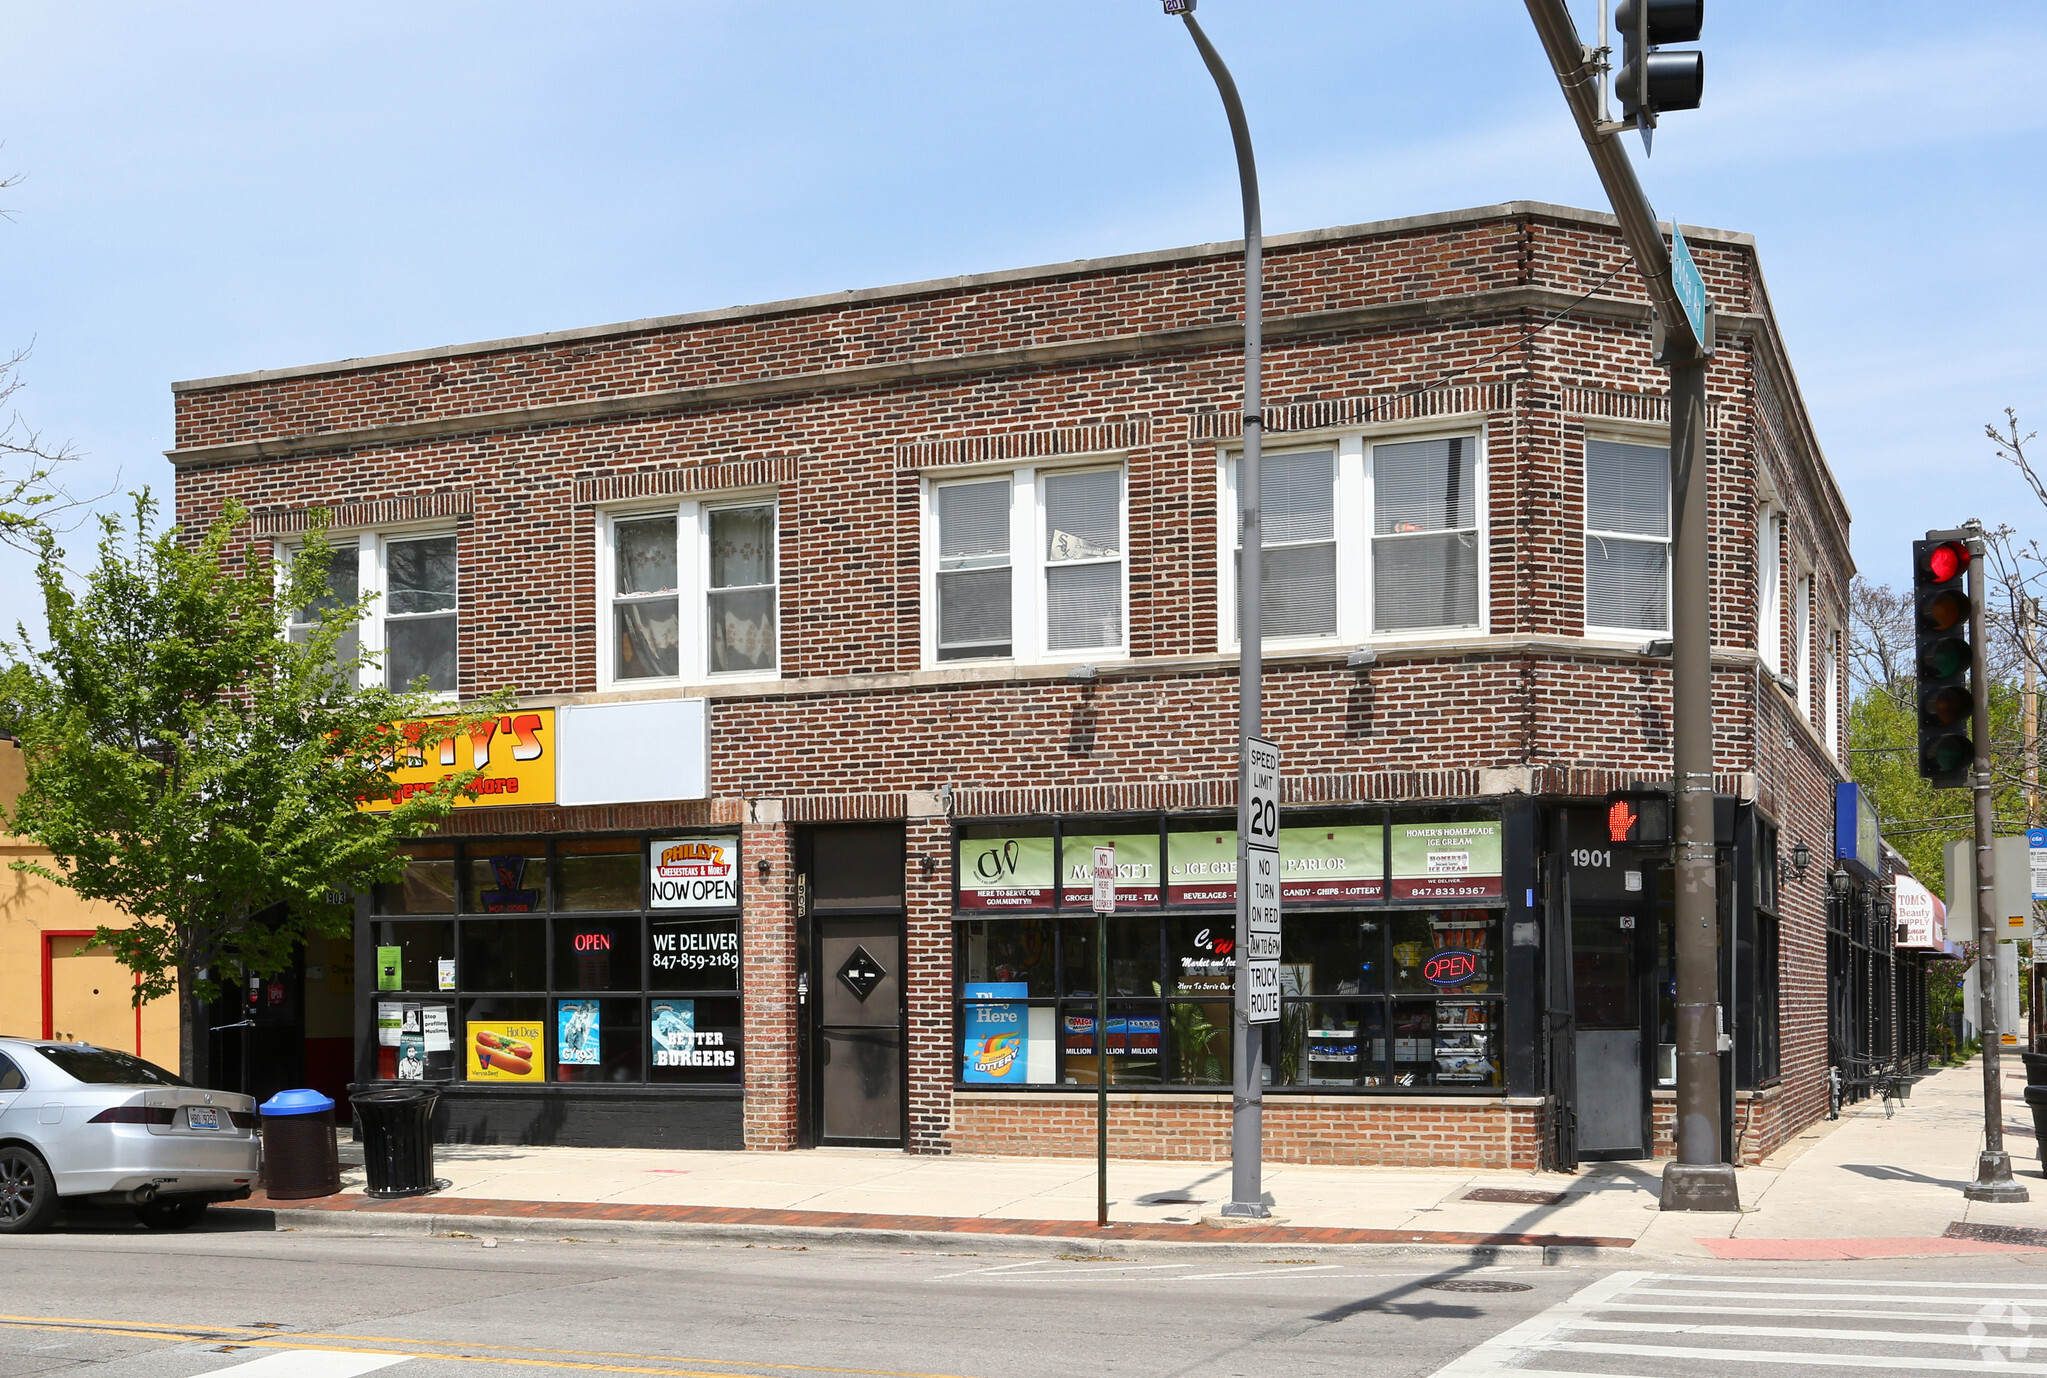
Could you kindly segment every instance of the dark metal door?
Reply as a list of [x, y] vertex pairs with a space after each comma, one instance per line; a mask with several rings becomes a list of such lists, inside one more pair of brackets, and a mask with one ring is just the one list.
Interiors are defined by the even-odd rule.
[[1649, 931], [1641, 914], [1578, 913], [1572, 914], [1572, 974], [1577, 1092], [1577, 1149], [1580, 1159], [1636, 1159], [1650, 1157], [1650, 1085], [1652, 1068], [1648, 1065], [1650, 989], [1645, 972], [1644, 940]]
[[1546, 882], [1546, 968], [1544, 1017], [1545, 1057], [1550, 1105], [1551, 1168], [1567, 1172], [1577, 1168], [1575, 999], [1572, 984], [1572, 938], [1569, 876], [1559, 855], [1549, 858]]
[[818, 1071], [819, 1141], [826, 1143], [900, 1147], [903, 1141], [904, 1004], [902, 919], [888, 916], [821, 916], [816, 917], [815, 997], [817, 1001], [815, 1061]]

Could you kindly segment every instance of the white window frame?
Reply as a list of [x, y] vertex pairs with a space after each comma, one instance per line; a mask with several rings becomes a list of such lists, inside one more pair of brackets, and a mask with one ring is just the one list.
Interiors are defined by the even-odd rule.
[[[329, 543], [338, 555], [353, 544], [358, 556], [358, 597], [373, 595], [357, 628], [359, 650], [375, 665], [378, 682], [383, 682], [386, 670], [383, 659], [387, 646], [388, 546], [394, 542], [439, 538], [455, 538], [458, 552], [455, 619], [457, 690], [441, 691], [436, 696], [451, 703], [459, 698], [463, 666], [464, 625], [463, 590], [459, 571], [460, 529], [442, 524], [414, 526], [399, 526], [330, 534]], [[272, 549], [282, 578], [282, 566], [303, 548], [303, 540], [279, 540]]]
[[1758, 506], [1758, 655], [1773, 675], [1783, 673], [1783, 624], [1782, 514], [1767, 499]]
[[1840, 628], [1830, 617], [1823, 625], [1822, 682], [1826, 716], [1824, 737], [1840, 763], [1847, 760], [1846, 742], [1846, 715], [1842, 690], [1843, 678], [1841, 659], [1844, 649]]
[[1813, 575], [1809, 568], [1799, 566], [1795, 581], [1795, 602], [1793, 618], [1792, 666], [1791, 672], [1796, 685], [1798, 707], [1809, 722], [1813, 720], [1815, 647], [1815, 603], [1813, 591]]
[[[1131, 637], [1129, 473], [1125, 457], [1096, 454], [1052, 464], [967, 466], [925, 472], [920, 485], [921, 579], [921, 661], [926, 669], [957, 669], [983, 665], [1078, 664], [1127, 661]], [[1119, 510], [1121, 641], [1111, 648], [1049, 649], [1043, 592], [1049, 563], [1045, 553], [1049, 536], [1040, 476], [1116, 472]], [[937, 489], [954, 483], [985, 482], [1006, 477], [1010, 483], [1011, 655], [939, 660], [938, 655], [938, 586], [939, 546]]]
[[[1674, 563], [1675, 525], [1674, 480], [1666, 467], [1666, 534], [1660, 538], [1649, 534], [1592, 528], [1589, 480], [1589, 448], [1595, 442], [1663, 449], [1667, 461], [1671, 450], [1668, 431], [1634, 431], [1602, 427], [1586, 430], [1580, 452], [1581, 548], [1579, 570], [1581, 586], [1580, 607], [1584, 635], [1587, 639], [1639, 645], [1646, 638], [1671, 637], [1674, 614]], [[1644, 543], [1661, 542], [1665, 552], [1665, 626], [1654, 629], [1619, 627], [1591, 622], [1589, 573], [1592, 541], [1606, 539]]]
[[[1261, 452], [1278, 454], [1335, 449], [1336, 633], [1325, 637], [1262, 638], [1267, 651], [1308, 650], [1379, 643], [1454, 642], [1490, 633], [1490, 538], [1488, 430], [1468, 417], [1455, 423], [1436, 426], [1386, 426], [1320, 435], [1289, 436], [1266, 445]], [[1478, 600], [1477, 625], [1373, 632], [1373, 489], [1372, 450], [1376, 445], [1463, 438], [1474, 444], [1474, 495]], [[1218, 651], [1227, 654], [1239, 649], [1237, 567], [1239, 531], [1237, 476], [1241, 447], [1230, 447], [1216, 451], [1217, 525]]]
[[[767, 683], [783, 678], [786, 650], [782, 591], [784, 526], [779, 492], [773, 490], [743, 490], [678, 501], [630, 504], [600, 509], [596, 514], [596, 657], [598, 686], [604, 692], [670, 688], [713, 683]], [[766, 506], [771, 509], [773, 524], [772, 582], [774, 591], [775, 666], [771, 671], [731, 671], [712, 674], [709, 669], [710, 514], [718, 510]], [[677, 533], [678, 675], [617, 678], [614, 612], [616, 573], [615, 531], [620, 522], [674, 515]]]

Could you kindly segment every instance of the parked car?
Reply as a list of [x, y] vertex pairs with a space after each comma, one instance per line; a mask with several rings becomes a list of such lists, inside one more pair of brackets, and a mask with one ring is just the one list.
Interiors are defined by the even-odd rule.
[[196, 1222], [212, 1202], [248, 1197], [259, 1170], [256, 1104], [250, 1096], [200, 1088], [132, 1054], [89, 1044], [0, 1037], [0, 1233], [25, 1233], [47, 1227], [61, 1205], [128, 1208], [151, 1228], [183, 1228]]

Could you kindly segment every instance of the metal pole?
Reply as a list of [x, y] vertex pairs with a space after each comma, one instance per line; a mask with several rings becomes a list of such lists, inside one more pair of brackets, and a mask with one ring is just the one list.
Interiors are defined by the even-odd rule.
[[1108, 939], [1107, 914], [1097, 911], [1097, 991], [1096, 1044], [1098, 1055], [1097, 1132], [1098, 1180], [1098, 1227], [1108, 1227], [1108, 1197], [1106, 1179], [1108, 1156], [1108, 1052], [1107, 1029]]
[[1994, 801], [1991, 767], [1989, 696], [1986, 553], [1980, 525], [1971, 532], [1968, 583], [1971, 608], [1973, 785], [1977, 929], [1981, 952], [1978, 963], [1986, 1144], [1979, 1156], [1977, 1179], [1963, 1190], [1967, 1199], [2007, 1203], [2028, 1201], [2028, 1190], [2012, 1178], [2010, 1158], [2003, 1145], [2001, 1042], [1997, 1013], [1999, 918], [1995, 908]]
[[1719, 1046], [1722, 1026], [1715, 929], [1718, 922], [1717, 855], [1713, 818], [1713, 740], [1708, 503], [1705, 455], [1705, 374], [1712, 344], [1695, 333], [1673, 283], [1670, 250], [1623, 147], [1599, 126], [1594, 63], [1582, 45], [1564, 0], [1526, 0], [1526, 5], [1652, 302], [1662, 331], [1657, 362], [1670, 369], [1672, 495], [1676, 525], [1672, 564], [1672, 639], [1673, 765], [1677, 830], [1675, 928], [1677, 1007], [1676, 1159], [1662, 1175], [1661, 1207], [1666, 1210], [1739, 1211], [1735, 1168], [1722, 1160]]
[[1249, 833], [1248, 742], [1261, 734], [1262, 568], [1261, 469], [1262, 429], [1261, 363], [1262, 347], [1262, 225], [1255, 160], [1246, 118], [1232, 75], [1190, 11], [1182, 13], [1183, 20], [1218, 88], [1231, 128], [1239, 170], [1245, 231], [1245, 374], [1243, 404], [1244, 447], [1239, 469], [1238, 526], [1242, 551], [1238, 584], [1239, 679], [1237, 892], [1235, 946], [1235, 987], [1232, 1024], [1232, 1193], [1223, 1215], [1267, 1217], [1262, 1184], [1262, 1036], [1249, 1019], [1250, 892], [1247, 841]]

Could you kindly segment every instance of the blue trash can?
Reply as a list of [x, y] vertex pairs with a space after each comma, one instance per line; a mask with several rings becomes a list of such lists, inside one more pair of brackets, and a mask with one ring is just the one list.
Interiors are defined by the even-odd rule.
[[261, 1116], [262, 1180], [266, 1195], [273, 1200], [291, 1200], [330, 1196], [340, 1191], [340, 1175], [333, 1114], [336, 1102], [313, 1089], [284, 1090], [258, 1107]]

